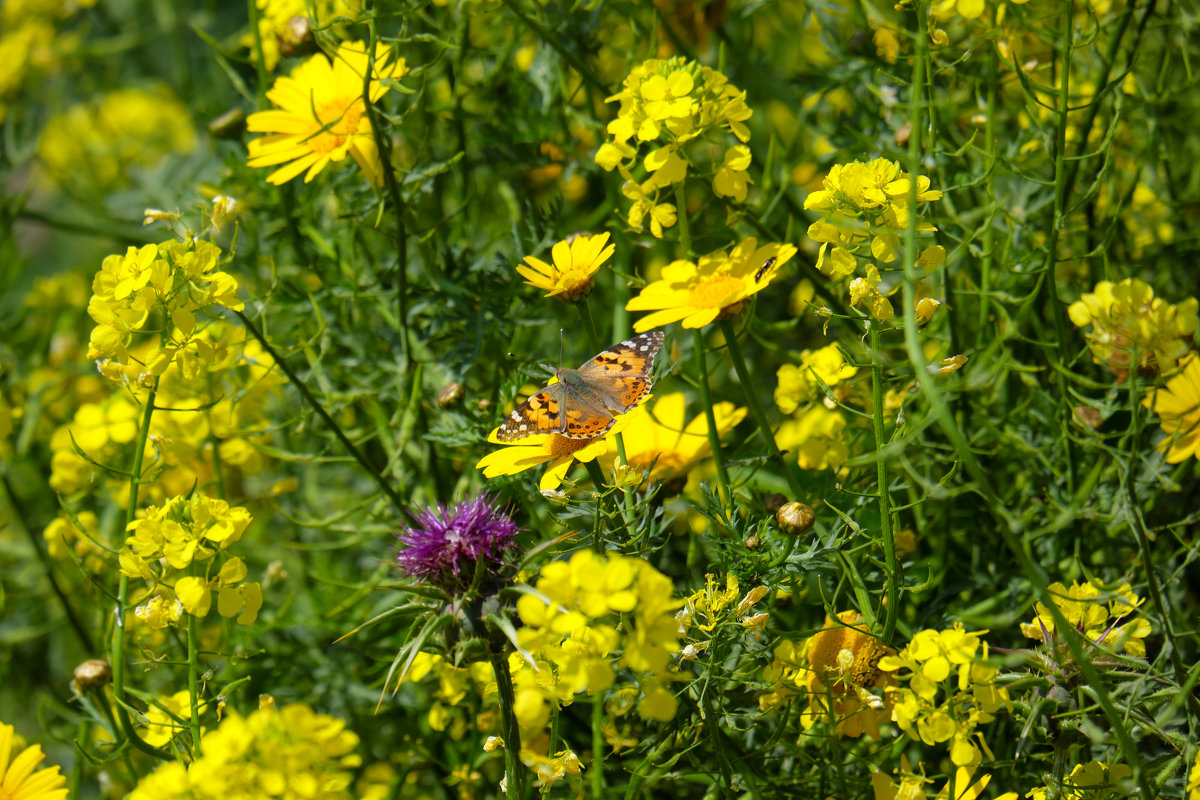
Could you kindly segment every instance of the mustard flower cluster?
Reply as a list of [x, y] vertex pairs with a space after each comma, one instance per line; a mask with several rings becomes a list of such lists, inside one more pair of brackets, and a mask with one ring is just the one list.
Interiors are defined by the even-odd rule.
[[864, 735], [878, 739], [880, 725], [890, 720], [892, 712], [890, 690], [898, 686], [895, 677], [882, 663], [883, 658], [893, 656], [894, 652], [866, 630], [858, 612], [841, 612], [836, 619], [827, 618], [821, 631], [800, 643], [785, 639], [775, 648], [773, 662], [764, 670], [763, 679], [773, 687], [759, 697], [759, 707], [766, 712], [772, 711], [800, 697], [808, 702], [801, 715], [801, 726], [807, 731], [819, 722], [833, 725], [835, 734], [857, 738]]
[[1139, 279], [1131, 278], [1120, 282], [1100, 281], [1091, 293], [1086, 293], [1068, 307], [1069, 317], [1076, 326], [1089, 329], [1085, 334], [1094, 362], [1106, 366], [1122, 380], [1132, 368], [1148, 374], [1168, 374], [1174, 371], [1181, 360], [1192, 348], [1192, 337], [1200, 326], [1197, 299], [1193, 297], [1173, 305], [1156, 296], [1153, 288]]
[[[909, 207], [913, 177], [902, 171], [897, 163], [884, 159], [876, 159], [866, 163], [856, 162], [834, 165], [824, 180], [822, 189], [809, 195], [804, 207], [822, 216], [807, 229], [809, 238], [821, 244], [816, 267], [834, 281], [852, 276], [849, 286], [852, 305], [861, 307], [876, 321], [887, 321], [896, 313], [887, 295], [892, 291], [885, 284], [880, 272], [898, 261], [902, 249], [900, 240], [917, 210]], [[920, 252], [917, 267], [928, 271], [945, 260], [945, 250], [939, 245], [931, 245]], [[929, 177], [916, 176], [917, 202], [936, 201], [942, 197], [941, 191], [931, 189]], [[919, 232], [932, 233], [937, 228], [918, 217], [916, 227]]]
[[537, 593], [522, 594], [516, 608], [524, 627], [518, 630], [518, 645], [533, 655], [534, 665], [515, 655], [510, 659], [516, 691], [516, 714], [523, 731], [544, 728], [552, 706], [569, 704], [578, 692], [596, 694], [616, 686], [620, 668], [632, 672], [641, 690], [636, 712], [645, 720], [664, 721], [673, 718], [677, 704], [667, 685], [674, 675], [670, 657], [678, 650], [679, 630], [672, 613], [679, 603], [672, 598], [673, 582], [641, 559], [614, 554], [603, 555], [581, 550], [568, 561], [554, 561], [543, 567], [535, 586]]
[[224, 617], [237, 616], [237, 623], [250, 624], [255, 620], [263, 601], [262, 588], [257, 582], [243, 583], [248, 573], [242, 558], [228, 556], [227, 547], [239, 539], [252, 520], [249, 511], [240, 507], [232, 507], [222, 500], [195, 493], [189, 497], [175, 497], [162, 506], [148, 508], [143, 517], [129, 524], [126, 544], [119, 556], [121, 572], [131, 578], [140, 578], [152, 583], [161, 597], [162, 587], [170, 588], [187, 613], [202, 618], [210, 611], [213, 591], [217, 591], [218, 611]]
[[99, 191], [111, 191], [128, 185], [133, 168], [154, 169], [170, 154], [191, 152], [195, 147], [196, 139], [188, 107], [165, 86], [150, 89], [130, 88], [113, 91], [94, 101], [74, 106], [48, 120], [38, 142], [37, 153], [42, 173], [53, 184], [74, 189], [83, 186]]
[[130, 800], [157, 800], [168, 797], [184, 800], [226, 800], [231, 797], [246, 797], [252, 789], [256, 796], [292, 800], [351, 800], [354, 771], [362, 762], [355, 752], [360, 739], [338, 718], [314, 712], [309, 706], [298, 702], [277, 710], [270, 699], [246, 718], [234, 711], [228, 711], [218, 727], [205, 735], [201, 743], [201, 756], [187, 766], [177, 761], [165, 763], [144, 778], [129, 796]]
[[[267, 404], [285, 379], [275, 368], [273, 357], [243, 331], [219, 320], [198, 331], [176, 361], [181, 367], [160, 377], [150, 431], [146, 462], [154, 467], [148, 487], [155, 501], [188, 492], [193, 485], [207, 486], [215, 480], [218, 464], [224, 473], [257, 474], [267, 461], [259, 448], [271, 440]], [[146, 362], [162, 349], [149, 339], [128, 347], [129, 363], [124, 365], [114, 361], [103, 363], [103, 373], [129, 390], [109, 394], [111, 384], [99, 383], [101, 396], [76, 392], [80, 402], [72, 416], [55, 429], [50, 438], [51, 460], [50, 486], [61, 494], [72, 494], [102, 485], [105, 478], [118, 496], [127, 489], [127, 481], [117, 480], [95, 464], [122, 465], [130, 463], [147, 393], [139, 384]]]
[[893, 721], [908, 735], [929, 745], [950, 743], [950, 759], [957, 766], [972, 767], [979, 764], [985, 753], [991, 756], [986, 741], [977, 728], [992, 721], [1000, 707], [1011, 708], [1008, 691], [996, 684], [997, 668], [987, 664], [988, 646], [981, 638], [983, 632], [966, 632], [960, 623], [948, 630], [921, 630], [898, 655], [887, 655], [879, 660], [878, 668], [896, 673], [899, 686], [889, 690]]
[[[342, 37], [344, 26], [330, 25], [330, 21], [342, 18], [353, 21], [361, 10], [361, 0], [254, 0], [259, 11], [258, 22], [258, 33], [264, 62], [268, 71], [274, 71], [281, 57], [289, 57], [311, 52], [315, 44], [313, 31], [317, 29]], [[253, 47], [255, 43], [254, 35], [247, 33], [240, 43], [247, 47]]]
[[[1069, 588], [1060, 582], [1053, 582], [1048, 588], [1055, 605], [1069, 623], [1091, 641], [1110, 647], [1120, 646], [1126, 654], [1138, 657], [1146, 657], [1145, 640], [1151, 632], [1150, 622], [1142, 617], [1132, 617], [1143, 602], [1126, 582], [1107, 592], [1099, 581], [1094, 579], [1086, 583], [1073, 582]], [[1045, 604], [1039, 602], [1035, 605], [1036, 617], [1030, 622], [1020, 624], [1022, 634], [1030, 638], [1049, 643], [1056, 638], [1056, 625]]]
[[[626, 221], [639, 232], [648, 218], [651, 233], [658, 238], [678, 220], [675, 204], [659, 202], [664, 193], [686, 180], [689, 170], [698, 166], [694, 156], [688, 152], [687, 144], [728, 131], [739, 141], [724, 148], [721, 164], [707, 164], [715, 194], [739, 203], [746, 199], [751, 155], [747, 143], [751, 134], [744, 123], [752, 114], [745, 101], [745, 93], [730, 84], [723, 74], [678, 56], [667, 59], [649, 59], [633, 69], [624, 81], [622, 90], [606, 100], [620, 102], [619, 116], [606, 127], [611, 138], [598, 149], [594, 160], [608, 172], [616, 168], [626, 181], [621, 191], [632, 203]], [[640, 182], [632, 174], [644, 146], [649, 149], [640, 161], [649, 177]]]
[[194, 377], [206, 365], [218, 361], [222, 354], [199, 333], [204, 329], [196, 317], [219, 307], [241, 310], [243, 305], [236, 295], [237, 283], [232, 276], [218, 269], [221, 250], [211, 243], [174, 241], [138, 248], [130, 247], [124, 255], [111, 255], [105, 258], [93, 282], [93, 293], [87, 312], [97, 324], [90, 337], [88, 358], [101, 360], [101, 371], [110, 377], [116, 377], [110, 362], [122, 365], [130, 363], [129, 350], [134, 334], [142, 331], [154, 314], [153, 330], [160, 331], [158, 342], [140, 360], [145, 369], [138, 382], [146, 383], [163, 374], [172, 363], [178, 363], [184, 377]]

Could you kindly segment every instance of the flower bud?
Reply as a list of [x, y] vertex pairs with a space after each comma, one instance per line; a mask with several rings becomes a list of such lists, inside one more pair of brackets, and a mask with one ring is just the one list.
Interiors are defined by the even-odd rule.
[[239, 140], [246, 129], [246, 114], [243, 109], [235, 107], [215, 118], [207, 124], [207, 131], [213, 138], [225, 140]]
[[770, 493], [763, 500], [764, 506], [768, 513], [775, 514], [781, 507], [787, 503], [787, 497], [780, 493]]
[[89, 659], [78, 665], [74, 671], [74, 683], [78, 692], [83, 693], [100, 689], [110, 683], [112, 679], [112, 668], [108, 662], [100, 659]]
[[761, 540], [759, 536], [755, 535], [749, 535], [744, 541], [745, 547], [750, 550], [755, 550], [760, 546]]
[[776, 514], [776, 519], [781, 531], [787, 534], [798, 536], [811, 530], [815, 522], [815, 515], [813, 511], [808, 505], [798, 502], [790, 502], [779, 508]]
[[289, 19], [284, 28], [276, 30], [276, 38], [280, 53], [287, 57], [295, 57], [307, 55], [316, 52], [317, 47], [309, 19], [302, 15], [296, 15]]

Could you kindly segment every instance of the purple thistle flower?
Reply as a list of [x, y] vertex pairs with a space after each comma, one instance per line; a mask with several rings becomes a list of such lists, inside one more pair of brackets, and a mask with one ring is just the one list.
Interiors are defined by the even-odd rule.
[[410, 577], [436, 585], [448, 590], [469, 588], [475, 574], [476, 565], [481, 559], [498, 564], [506, 551], [514, 546], [518, 527], [495, 503], [497, 497], [486, 492], [477, 497], [452, 506], [438, 504], [415, 515], [417, 526], [406, 529], [399, 534], [401, 548], [395, 556], [400, 569]]

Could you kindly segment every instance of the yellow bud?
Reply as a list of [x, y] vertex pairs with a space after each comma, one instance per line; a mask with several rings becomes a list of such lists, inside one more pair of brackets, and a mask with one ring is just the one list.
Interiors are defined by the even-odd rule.
[[800, 535], [810, 531], [815, 522], [815, 515], [813, 511], [808, 505], [798, 502], [789, 502], [780, 508], [776, 514], [776, 520], [782, 532], [792, 535]]

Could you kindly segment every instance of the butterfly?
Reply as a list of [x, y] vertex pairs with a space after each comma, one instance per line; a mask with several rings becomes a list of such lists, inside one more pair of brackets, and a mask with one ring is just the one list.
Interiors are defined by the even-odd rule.
[[585, 362], [579, 369], [558, 368], [555, 373], [558, 381], [543, 388], [515, 409], [498, 428], [496, 437], [499, 442], [510, 442], [536, 434], [557, 433], [569, 439], [592, 439], [611, 429], [617, 415], [627, 412], [649, 393], [652, 383], [650, 375], [654, 360], [664, 341], [662, 331], [650, 331], [616, 344]]

